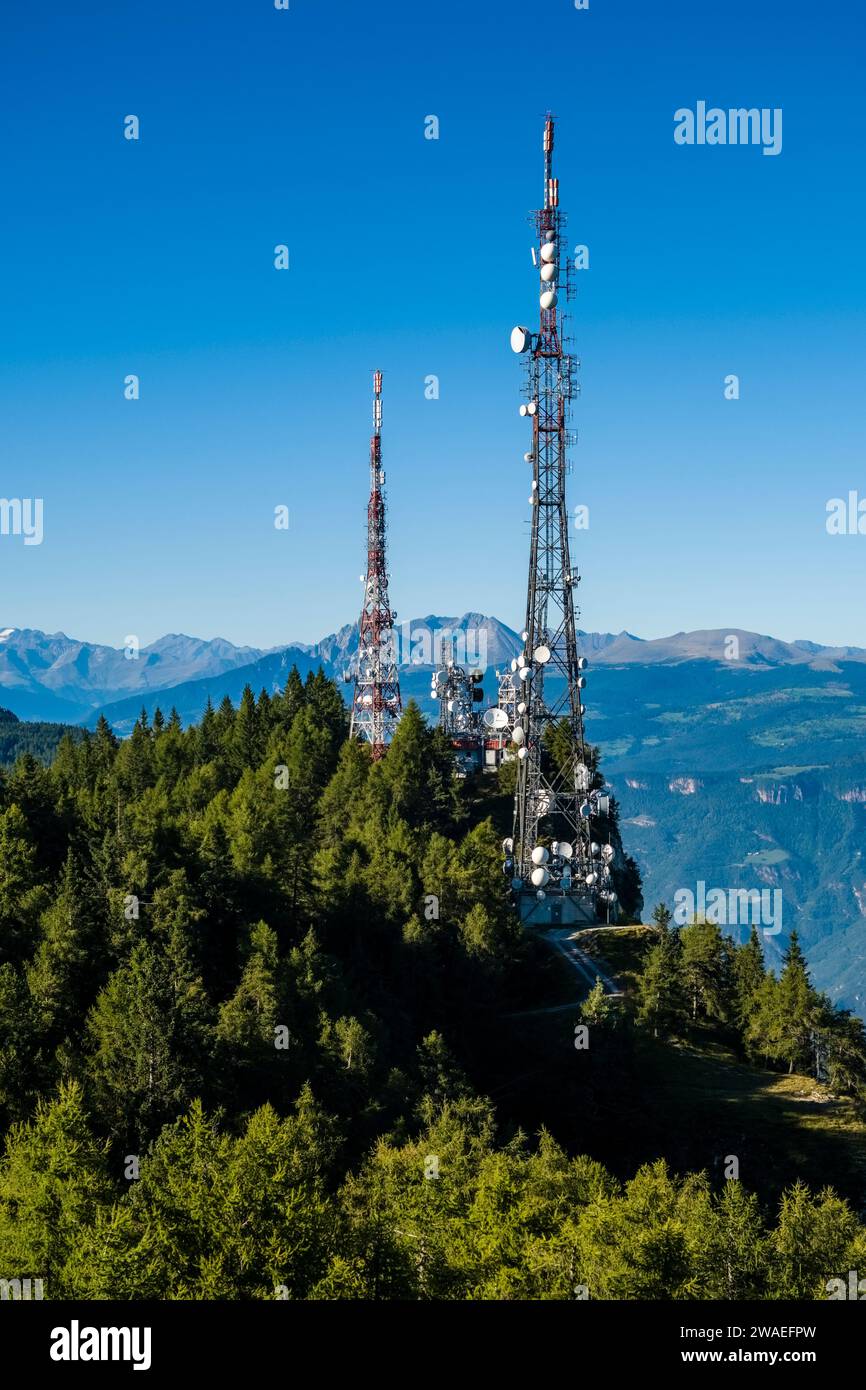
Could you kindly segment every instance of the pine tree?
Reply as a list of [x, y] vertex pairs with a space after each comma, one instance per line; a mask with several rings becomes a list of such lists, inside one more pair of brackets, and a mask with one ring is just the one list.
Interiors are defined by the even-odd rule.
[[494, 923], [488, 910], [478, 902], [469, 911], [460, 923], [459, 927], [461, 939], [467, 952], [471, 957], [482, 958], [490, 958], [491, 962], [496, 960], [497, 937]]
[[607, 1025], [611, 1023], [615, 1014], [615, 1004], [606, 992], [601, 978], [597, 976], [595, 982], [586, 999], [581, 1005], [580, 1016], [583, 1021], [591, 1027], [602, 1029]]
[[204, 911], [202, 955], [204, 977], [210, 994], [214, 998], [224, 997], [237, 980], [237, 955], [238, 931], [244, 919], [241, 886], [234, 864], [224, 818], [225, 792], [209, 804], [203, 827], [199, 853], [201, 869], [198, 885], [198, 902]]
[[197, 762], [201, 764], [211, 762], [217, 759], [220, 755], [221, 750], [219, 729], [217, 723], [217, 719], [210, 696], [208, 696], [205, 710], [195, 730], [195, 745]]
[[690, 1015], [693, 1023], [701, 1016], [710, 1020], [725, 1021], [728, 1016], [726, 957], [720, 928], [717, 924], [704, 921], [699, 921], [683, 927], [680, 932], [682, 947], [682, 975], [684, 988], [689, 1004]]
[[825, 996], [820, 996], [816, 1029], [816, 1077], [825, 1080], [831, 1091], [837, 1094], [854, 1096], [862, 1102], [866, 1099], [866, 1027], [861, 1019], [844, 1010], [834, 1007]]
[[777, 1226], [770, 1237], [770, 1284], [777, 1296], [792, 1299], [818, 1299], [826, 1297], [827, 1278], [852, 1267], [848, 1256], [859, 1234], [857, 1220], [847, 1203], [828, 1190], [813, 1195], [802, 1182], [798, 1182], [783, 1195]]
[[740, 1180], [728, 1179], [719, 1194], [712, 1195], [707, 1201], [695, 1200], [689, 1222], [689, 1237], [694, 1265], [694, 1281], [702, 1297], [723, 1300], [759, 1299], [766, 1296], [770, 1252], [760, 1206], [756, 1196], [746, 1190]]
[[58, 896], [41, 916], [41, 941], [27, 970], [28, 985], [47, 1037], [55, 1044], [79, 1035], [84, 1017], [95, 994], [106, 959], [106, 927], [103, 911], [95, 900], [92, 888], [79, 859], [70, 848], [64, 865]]
[[397, 726], [387, 756], [381, 764], [381, 776], [390, 793], [394, 811], [414, 829], [426, 826], [440, 829], [453, 824], [457, 816], [457, 802], [452, 756], [449, 745], [438, 730], [432, 730], [427, 726], [415, 701], [410, 699]]
[[804, 955], [800, 947], [798, 935], [795, 929], [791, 934], [788, 948], [783, 958], [783, 968], [779, 979], [778, 1006], [782, 1024], [782, 1044], [779, 1052], [780, 1060], [788, 1062], [789, 1073], [797, 1066], [808, 1065], [812, 1055], [818, 1001], [811, 985]]
[[741, 1031], [745, 1031], [766, 973], [765, 969], [764, 954], [757, 927], [752, 923], [749, 941], [735, 950], [733, 969], [736, 1019]]
[[660, 901], [653, 910], [651, 921], [661, 933], [665, 933], [669, 930], [673, 917], [671, 911], [663, 901]]
[[464, 1073], [439, 1032], [434, 1031], [423, 1038], [417, 1049], [419, 1085], [422, 1094], [438, 1105], [472, 1095]]
[[170, 962], [164, 952], [143, 941], [134, 948], [128, 962], [113, 973], [96, 1002], [86, 1024], [91, 1050], [88, 1073], [95, 1105], [114, 1136], [121, 1137], [138, 1146], [155, 1136], [162, 1125], [175, 1117], [203, 1087], [203, 1069], [209, 1050], [209, 1036], [201, 983], [194, 977], [180, 975], [177, 961]]
[[226, 694], [223, 698], [214, 717], [214, 727], [221, 746], [221, 752], [226, 753], [230, 748], [230, 737], [234, 727], [236, 712], [230, 697]]
[[349, 723], [345, 704], [335, 684], [327, 678], [320, 667], [315, 673], [308, 676], [304, 691], [305, 705], [312, 715], [314, 725], [326, 735], [328, 747], [329, 775], [335, 770], [339, 750], [348, 735]]
[[34, 1089], [43, 1081], [45, 1068], [41, 1058], [38, 1019], [23, 973], [11, 963], [0, 965], [0, 1038], [4, 1039], [0, 1052], [0, 1132], [5, 1132], [13, 1121], [22, 1119], [29, 1113]]
[[[639, 865], [632, 855], [623, 853], [621, 866], [614, 860], [611, 865], [612, 876], [619, 906], [620, 921], [640, 923], [643, 909], [643, 881]], [[619, 839], [618, 829], [614, 838]], [[615, 809], [613, 800], [610, 805]]]
[[318, 816], [317, 841], [321, 844], [335, 845], [341, 840], [352, 817], [353, 808], [362, 796], [371, 765], [369, 745], [355, 739], [345, 741], [340, 751], [337, 767], [323, 791], [318, 804]]
[[[472, 871], [464, 859], [461, 874], [460, 851], [451, 839], [434, 831], [427, 840], [421, 866], [421, 891], [424, 896], [425, 910], [429, 906], [433, 911], [433, 920], [444, 923], [453, 923], [467, 906], [467, 895], [472, 902], [473, 895], [466, 892], [466, 875]], [[497, 856], [501, 875], [501, 851]], [[472, 859], [477, 858], [473, 852]]]
[[55, 772], [46, 768], [28, 752], [18, 758], [6, 782], [4, 799], [7, 807], [17, 806], [25, 818], [30, 843], [36, 848], [40, 867], [57, 872], [61, 870], [68, 851], [69, 831], [69, 788]]
[[44, 1296], [53, 1300], [76, 1296], [66, 1273], [67, 1262], [101, 1210], [106, 1209], [114, 1195], [106, 1157], [107, 1146], [94, 1138], [85, 1110], [80, 1085], [72, 1083], [61, 1087], [57, 1099], [40, 1101], [32, 1121], [14, 1126], [8, 1135], [5, 1154], [0, 1163], [0, 1259], [4, 1277], [41, 1277], [44, 1281]]
[[280, 711], [280, 722], [285, 729], [290, 728], [295, 716], [306, 702], [306, 694], [303, 682], [298, 671], [297, 665], [293, 665], [286, 682], [282, 695], [282, 701]]
[[31, 841], [28, 823], [19, 806], [13, 803], [0, 814], [0, 958], [19, 962], [31, 953], [35, 945], [36, 923], [40, 909], [45, 905], [46, 892], [40, 889], [36, 849]]
[[[294, 1020], [289, 1010], [286, 984], [279, 957], [276, 934], [262, 921], [251, 929], [248, 956], [237, 991], [221, 1006], [216, 1032], [227, 1067], [246, 1104], [269, 1094], [280, 1094], [282, 1074], [286, 1074], [287, 1053], [294, 1044]], [[277, 1028], [286, 1028], [288, 1048], [277, 1048]]]
[[107, 778], [112, 771], [119, 743], [110, 726], [104, 714], [100, 714], [97, 721], [94, 735], [90, 742], [90, 748], [95, 754], [95, 763], [100, 776]]
[[749, 1055], [755, 1058], [761, 1057], [768, 1063], [779, 1060], [783, 1053], [785, 1022], [782, 1015], [780, 1004], [779, 981], [768, 970], [753, 997], [745, 1028], [744, 1039]]
[[683, 970], [683, 952], [679, 932], [669, 926], [671, 915], [663, 905], [658, 905], [656, 919], [661, 933], [660, 940], [647, 952], [638, 982], [638, 999], [637, 1020], [640, 1025], [652, 1030], [654, 1037], [667, 1037], [678, 1032], [688, 1017]]
[[141, 796], [147, 788], [153, 786], [156, 780], [156, 765], [153, 735], [149, 725], [146, 710], [142, 710], [129, 738], [122, 742], [115, 758], [114, 769], [120, 794], [124, 801], [131, 801]]
[[259, 714], [251, 687], [248, 683], [244, 688], [239, 706], [235, 716], [230, 745], [233, 764], [238, 775], [249, 769], [258, 767], [263, 751], [264, 741], [261, 736]]

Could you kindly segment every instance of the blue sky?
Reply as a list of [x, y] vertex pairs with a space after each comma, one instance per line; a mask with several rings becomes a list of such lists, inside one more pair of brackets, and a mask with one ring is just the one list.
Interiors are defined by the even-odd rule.
[[[372, 368], [384, 370], [383, 458], [387, 467], [393, 601], [401, 616], [479, 609], [519, 625], [524, 604], [529, 508], [520, 368], [507, 343], [512, 324], [533, 322], [538, 299], [526, 213], [540, 202], [543, 112], [558, 115], [556, 166], [571, 239], [591, 248], [572, 312], [582, 383], [570, 501], [590, 505], [590, 530], [572, 536], [581, 572], [582, 626], [652, 636], [699, 627], [748, 627], [783, 637], [866, 645], [866, 536], [827, 536], [826, 501], [856, 488], [865, 499], [862, 59], [866, 25], [861, 9], [839, 0], [735, 0], [724, 6], [591, 0], [588, 12], [567, 1], [418, 5], [293, 0], [287, 13], [262, 0], [65, 4], [50, 0], [4, 18], [7, 78], [2, 92], [4, 325], [0, 404], [4, 497], [44, 497], [43, 545], [0, 535], [0, 621], [112, 643], [176, 630], [264, 646], [316, 638], [355, 617], [361, 598]], [[775, 159], [752, 147], [677, 147], [673, 111], [703, 99], [711, 105], [783, 108], [783, 151]], [[275, 244], [290, 246], [291, 270], [273, 270]], [[140, 375], [141, 400], [123, 399], [126, 374]], [[123, 139], [125, 115], [140, 116], [140, 141]], [[726, 374], [740, 375], [740, 400], [723, 399]], [[273, 508], [290, 507], [290, 530], [274, 530]], [[440, 140], [424, 140], [426, 115], [439, 116]], [[427, 375], [440, 377], [440, 399], [424, 399]]]

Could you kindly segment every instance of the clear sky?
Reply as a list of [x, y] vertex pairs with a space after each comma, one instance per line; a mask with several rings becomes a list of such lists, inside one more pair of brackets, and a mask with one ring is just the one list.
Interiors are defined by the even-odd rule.
[[[520, 368], [507, 343], [512, 324], [535, 322], [538, 290], [526, 214], [542, 200], [541, 129], [546, 108], [558, 115], [556, 169], [572, 242], [590, 246], [590, 270], [579, 273], [573, 323], [582, 381], [570, 501], [590, 506], [590, 530], [572, 535], [582, 573], [581, 626], [655, 636], [698, 627], [747, 627], [782, 637], [866, 645], [866, 536], [828, 536], [825, 503], [854, 489], [864, 498], [864, 9], [850, 0], [594, 1], [582, 12], [569, 0], [437, 0], [437, 4], [302, 0], [279, 12], [269, 0], [46, 0], [7, 11], [3, 19], [2, 158], [3, 371], [0, 380], [3, 497], [44, 498], [44, 543], [0, 535], [0, 626], [36, 627], [115, 645], [177, 631], [264, 646], [317, 638], [356, 616], [361, 598], [372, 368], [384, 370], [383, 455], [389, 482], [392, 599], [401, 617], [479, 609], [519, 625], [525, 601], [529, 505]], [[676, 146], [674, 111], [697, 104], [783, 108], [783, 152], [770, 158], [757, 147]], [[124, 400], [126, 374], [140, 375], [141, 400]], [[273, 269], [276, 244], [289, 245], [290, 270]], [[726, 374], [740, 376], [740, 400], [724, 400]], [[274, 529], [273, 508], [290, 507], [290, 530]], [[123, 138], [128, 114], [140, 117], [140, 140]], [[424, 139], [425, 116], [439, 117], [439, 140]], [[425, 376], [439, 377], [440, 399], [425, 400]]]

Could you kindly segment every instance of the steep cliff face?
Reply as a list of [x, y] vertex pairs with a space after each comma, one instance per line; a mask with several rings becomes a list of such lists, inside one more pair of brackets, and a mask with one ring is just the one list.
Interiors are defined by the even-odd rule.
[[802, 802], [805, 798], [804, 788], [800, 785], [783, 783], [779, 784], [771, 783], [756, 784], [754, 795], [756, 800], [764, 804], [779, 805], [784, 805], [790, 802]]
[[703, 783], [699, 778], [680, 776], [671, 780], [668, 785], [668, 789], [673, 792], [683, 795], [695, 795], [701, 790]]

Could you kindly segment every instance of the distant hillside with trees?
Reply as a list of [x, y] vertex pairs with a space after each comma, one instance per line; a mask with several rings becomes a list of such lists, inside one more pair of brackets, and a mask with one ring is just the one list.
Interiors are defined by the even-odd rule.
[[84, 738], [83, 731], [60, 723], [22, 721], [8, 709], [0, 708], [0, 767], [11, 767], [20, 755], [28, 754], [44, 763], [50, 762], [63, 739], [68, 736], [74, 740]]

